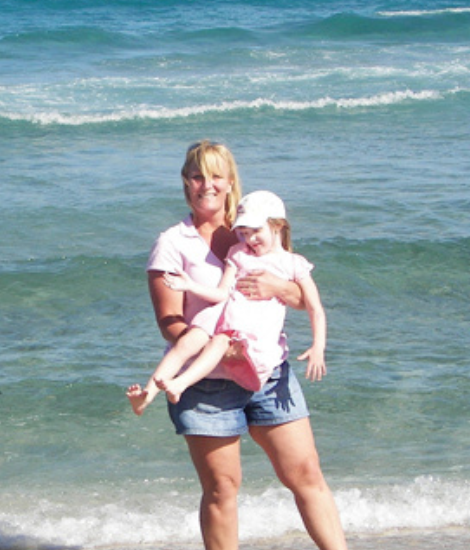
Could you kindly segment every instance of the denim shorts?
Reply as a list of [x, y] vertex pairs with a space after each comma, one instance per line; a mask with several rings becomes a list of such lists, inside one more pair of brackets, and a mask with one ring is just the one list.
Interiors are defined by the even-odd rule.
[[198, 435], [218, 437], [230, 437], [246, 433], [250, 425], [266, 426], [283, 424], [298, 419], [308, 417], [309, 413], [301, 387], [290, 365], [286, 361], [274, 369], [273, 374], [260, 391], [253, 393], [226, 379], [204, 379], [186, 390], [177, 404], [168, 403], [169, 413], [178, 434], [187, 435]]

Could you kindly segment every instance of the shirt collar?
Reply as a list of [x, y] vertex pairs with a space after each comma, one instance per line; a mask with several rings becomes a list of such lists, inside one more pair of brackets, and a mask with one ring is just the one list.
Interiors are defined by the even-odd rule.
[[188, 214], [186, 218], [181, 222], [180, 226], [181, 234], [186, 237], [200, 237], [200, 236], [193, 222], [192, 214]]

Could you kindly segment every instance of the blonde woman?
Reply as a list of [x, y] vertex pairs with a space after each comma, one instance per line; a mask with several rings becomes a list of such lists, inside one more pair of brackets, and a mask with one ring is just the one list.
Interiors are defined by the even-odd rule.
[[[241, 482], [240, 437], [247, 431], [267, 454], [280, 481], [291, 490], [309, 535], [322, 550], [346, 550], [346, 544], [334, 500], [322, 473], [309, 420], [309, 414], [301, 388], [287, 361], [287, 348], [281, 340], [279, 362], [261, 389], [256, 392], [248, 391], [226, 377], [223, 362], [210, 372], [207, 377], [186, 389], [177, 403], [169, 403], [170, 415], [178, 434], [184, 435], [201, 484], [200, 524], [206, 550], [238, 550], [238, 524], [237, 497]], [[236, 164], [229, 149], [223, 145], [204, 141], [189, 147], [182, 171], [184, 193], [191, 212], [187, 218], [163, 233], [153, 247], [148, 264], [149, 288], [159, 328], [171, 347], [188, 331], [194, 317], [209, 304], [194, 294], [173, 291], [165, 282], [164, 274], [175, 269], [186, 273], [199, 284], [217, 287], [223, 275], [225, 258], [237, 239], [232, 229], [241, 190]], [[261, 300], [275, 298], [292, 307], [303, 307], [302, 293], [298, 285], [262, 270], [243, 277], [237, 281], [237, 289], [250, 299]], [[128, 396], [141, 398], [140, 413], [158, 390], [152, 378], [143, 390], [137, 385], [129, 387]], [[231, 346], [224, 360], [237, 353], [236, 346]]]

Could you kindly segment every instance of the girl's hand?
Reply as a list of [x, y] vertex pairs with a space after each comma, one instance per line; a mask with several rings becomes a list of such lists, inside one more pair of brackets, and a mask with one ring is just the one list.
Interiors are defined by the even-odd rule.
[[319, 381], [327, 374], [327, 370], [324, 358], [324, 352], [315, 348], [315, 346], [313, 346], [308, 349], [302, 354], [297, 357], [298, 360], [308, 360], [308, 362], [305, 373], [306, 378], [312, 381]]
[[235, 360], [239, 361], [245, 359], [243, 352], [243, 346], [241, 342], [237, 341], [230, 341], [230, 345], [225, 354], [224, 357], [227, 360]]
[[178, 271], [177, 273], [173, 274], [166, 272], [163, 274], [164, 283], [166, 286], [175, 291], [186, 291], [190, 290], [191, 285], [192, 281], [190, 277], [186, 273], [182, 271]]

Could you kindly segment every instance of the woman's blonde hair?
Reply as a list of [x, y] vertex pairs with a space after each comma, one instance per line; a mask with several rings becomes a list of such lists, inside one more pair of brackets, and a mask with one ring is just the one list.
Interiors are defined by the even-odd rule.
[[188, 176], [189, 170], [191, 165], [196, 165], [204, 177], [208, 178], [221, 171], [221, 163], [225, 163], [228, 168], [230, 180], [232, 185], [231, 190], [227, 195], [225, 206], [225, 218], [228, 228], [232, 226], [236, 216], [237, 207], [242, 195], [241, 183], [236, 163], [232, 153], [225, 145], [207, 140], [203, 140], [193, 144], [187, 150], [185, 162], [181, 171], [185, 196], [187, 203], [191, 207], [188, 185], [189, 185]]
[[269, 218], [268, 223], [272, 229], [280, 232], [281, 240], [282, 247], [289, 252], [293, 251], [291, 236], [291, 228], [289, 223], [286, 219], [282, 218]]

